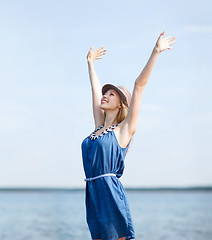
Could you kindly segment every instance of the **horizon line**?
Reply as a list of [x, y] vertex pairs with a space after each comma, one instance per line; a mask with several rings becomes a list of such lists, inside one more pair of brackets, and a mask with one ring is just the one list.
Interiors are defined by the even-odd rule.
[[[125, 190], [128, 191], [212, 191], [212, 185], [207, 185], [203, 186], [169, 186], [163, 187], [165, 186], [149, 187], [125, 187]], [[42, 192], [49, 191], [84, 191], [85, 189], [85, 187], [0, 187], [0, 191], [44, 191]]]

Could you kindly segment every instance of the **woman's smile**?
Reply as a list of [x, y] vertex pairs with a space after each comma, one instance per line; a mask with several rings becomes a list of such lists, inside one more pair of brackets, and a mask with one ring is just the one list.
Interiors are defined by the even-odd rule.
[[105, 98], [104, 97], [101, 101], [101, 104], [106, 103], [108, 103], [108, 100]]

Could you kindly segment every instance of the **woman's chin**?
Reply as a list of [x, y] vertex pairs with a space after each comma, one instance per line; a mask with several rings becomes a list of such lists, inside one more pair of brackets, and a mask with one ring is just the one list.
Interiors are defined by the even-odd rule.
[[104, 104], [101, 104], [100, 107], [103, 111], [105, 109]]
[[109, 106], [105, 106], [107, 105], [103, 103], [103, 104], [100, 105], [100, 107], [102, 110], [106, 110], [110, 109]]

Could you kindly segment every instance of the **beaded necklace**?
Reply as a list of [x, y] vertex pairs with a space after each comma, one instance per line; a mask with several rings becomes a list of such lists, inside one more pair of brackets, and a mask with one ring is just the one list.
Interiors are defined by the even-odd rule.
[[116, 128], [115, 127], [119, 124], [116, 124], [114, 125], [110, 127], [109, 127], [102, 132], [99, 136], [96, 136], [95, 133], [99, 130], [105, 126], [103, 125], [101, 126], [96, 129], [91, 133], [89, 137], [90, 137], [91, 140], [94, 140], [108, 133], [109, 132], [114, 131], [112, 130]]

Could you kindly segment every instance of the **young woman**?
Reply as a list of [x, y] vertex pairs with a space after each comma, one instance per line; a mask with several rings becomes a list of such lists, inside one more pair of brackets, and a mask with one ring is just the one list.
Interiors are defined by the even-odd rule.
[[87, 56], [88, 66], [92, 92], [93, 108], [93, 113], [95, 124], [95, 131], [85, 138], [82, 144], [82, 152], [83, 164], [86, 177], [86, 216], [88, 225], [92, 239], [99, 240], [113, 240], [117, 239], [122, 240], [131, 239], [135, 238], [134, 230], [128, 203], [124, 189], [119, 179], [122, 175], [124, 170], [124, 160], [130, 144], [131, 139], [136, 131], [141, 100], [143, 91], [147, 82], [156, 60], [161, 52], [167, 49], [171, 49], [174, 42], [175, 37], [164, 37], [165, 31], [160, 35], [154, 47], [151, 55], [145, 67], [134, 83], [132, 98], [128, 90], [122, 86], [117, 87], [111, 84], [105, 84], [102, 89], [93, 65], [94, 61], [102, 58], [106, 51], [102, 47], [94, 51], [92, 46]]

